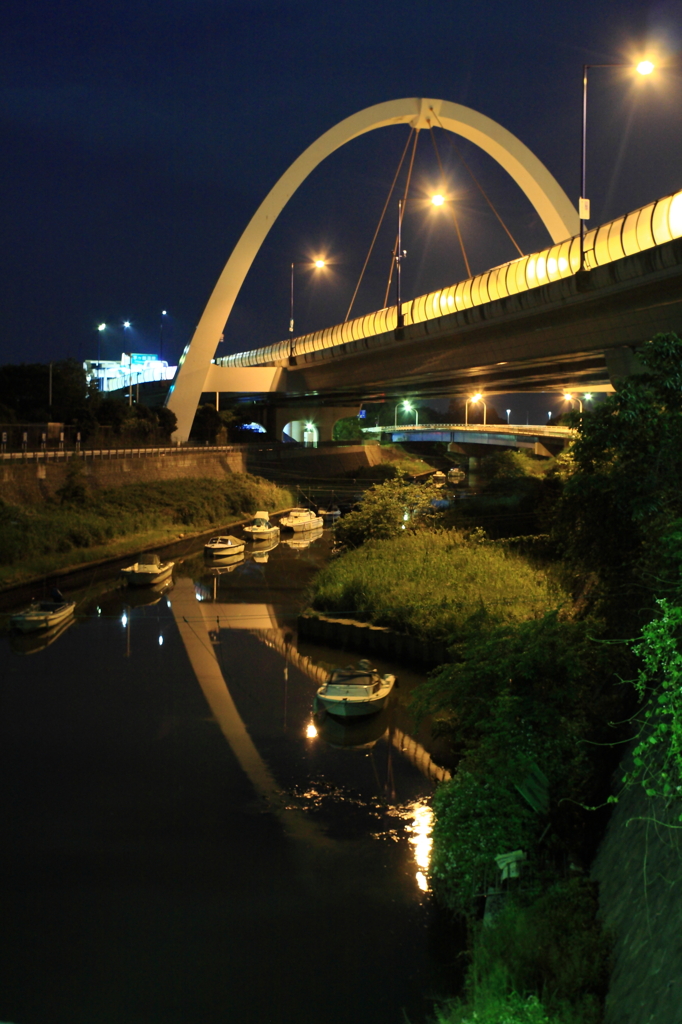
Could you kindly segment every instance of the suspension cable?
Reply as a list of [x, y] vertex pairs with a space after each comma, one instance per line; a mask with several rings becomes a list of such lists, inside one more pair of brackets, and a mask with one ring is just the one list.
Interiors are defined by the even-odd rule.
[[393, 176], [384, 207], [379, 218], [379, 222], [370, 246], [370, 249], [363, 264], [363, 269], [361, 269], [359, 277], [355, 286], [355, 290], [343, 322], [345, 324], [350, 315], [350, 311], [353, 307], [359, 288], [363, 281], [371, 255], [385, 216], [395, 187], [395, 183], [402, 168], [402, 164], [407, 153], [415, 129], [411, 128], [408, 136], [408, 140], [404, 145], [404, 149], [395, 173]]
[[396, 171], [385, 203], [365, 260], [356, 286], [344, 320], [344, 323], [348, 321], [353, 306], [363, 279], [364, 274], [370, 258], [387, 210], [411, 140], [415, 130], [412, 126]]
[[[468, 260], [461, 233], [454, 202], [450, 206], [454, 221], [459, 242], [467, 273], [468, 277], [472, 277], [471, 269]], [[431, 140], [433, 144], [443, 183], [445, 183], [445, 174], [431, 123], [429, 118], [428, 122]]]
[[[459, 158], [501, 225], [519, 254], [522, 258], [525, 255], [517, 243], [513, 236], [495, 207], [464, 158], [454, 139], [450, 139]], [[439, 126], [443, 129], [443, 125], [432, 107], [431, 111], [438, 122]], [[429, 125], [431, 129], [431, 133], [433, 138], [433, 131], [429, 119]]]
[[[400, 218], [401, 226], [406, 203], [408, 196], [419, 133], [420, 129], [416, 128], [414, 131], [414, 139], [405, 187], [402, 206], [400, 214]], [[396, 236], [388, 279], [383, 307], [386, 308], [388, 304], [388, 299], [396, 256], [400, 256], [397, 252], [398, 244], [398, 232]]]

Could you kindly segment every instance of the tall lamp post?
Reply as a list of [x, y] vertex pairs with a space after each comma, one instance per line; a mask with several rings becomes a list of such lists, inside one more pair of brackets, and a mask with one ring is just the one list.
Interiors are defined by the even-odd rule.
[[582, 415], [583, 409], [583, 404], [581, 400], [575, 396], [569, 393], [564, 393], [563, 397], [566, 401], [573, 402], [577, 402], [579, 407], [579, 411]]
[[320, 258], [313, 261], [292, 261], [290, 267], [290, 312], [289, 331], [291, 338], [290, 357], [293, 358], [295, 354], [293, 341], [294, 323], [294, 275], [296, 266], [306, 266], [320, 269], [326, 267], [326, 261]]
[[476, 403], [481, 402], [483, 409], [483, 425], [486, 425], [487, 421], [487, 406], [480, 393], [478, 393], [465, 401], [465, 425], [468, 425], [468, 411], [469, 403]]
[[[402, 249], [402, 226], [404, 206], [407, 201], [407, 197], [398, 199], [398, 217], [396, 246], [394, 254], [394, 259], [396, 270], [396, 295], [397, 329], [402, 329], [404, 326], [404, 317], [402, 309], [401, 276], [401, 266], [403, 259], [407, 256], [407, 251]], [[439, 207], [443, 205], [445, 201], [444, 195], [439, 194], [431, 196], [430, 201], [433, 206]]]
[[588, 70], [595, 68], [635, 68], [640, 75], [647, 76], [653, 72], [655, 65], [650, 61], [642, 61], [638, 64], [620, 63], [594, 64], [583, 64], [582, 110], [581, 163], [581, 183], [579, 203], [580, 233], [580, 263], [579, 268], [582, 272], [585, 268], [585, 253], [584, 249], [586, 221], [590, 219], [590, 202], [586, 195], [586, 146], [587, 124], [587, 96]]

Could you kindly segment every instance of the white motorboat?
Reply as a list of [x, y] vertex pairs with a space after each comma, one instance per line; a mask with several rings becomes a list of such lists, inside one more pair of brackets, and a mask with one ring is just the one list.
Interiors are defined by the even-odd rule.
[[293, 508], [288, 514], [280, 520], [280, 527], [292, 530], [297, 533], [309, 530], [319, 526], [323, 526], [323, 521], [321, 517], [308, 508]]
[[448, 471], [447, 478], [448, 482], [452, 484], [457, 483], [462, 481], [466, 478], [466, 474], [461, 468], [457, 467], [453, 467]]
[[438, 488], [441, 488], [445, 486], [447, 479], [446, 474], [439, 470], [432, 474], [431, 479], [431, 483]]
[[216, 536], [212, 538], [205, 544], [204, 549], [205, 555], [212, 558], [230, 557], [243, 552], [245, 547], [245, 542], [231, 535], [225, 536]]
[[121, 574], [130, 586], [146, 586], [159, 583], [171, 576], [175, 564], [173, 561], [161, 562], [158, 554], [141, 555], [139, 561], [121, 570]]
[[363, 659], [356, 666], [352, 665], [334, 671], [327, 682], [318, 689], [316, 697], [317, 705], [322, 707], [330, 714], [341, 717], [354, 717], [372, 714], [383, 709], [387, 702], [396, 680], [393, 674], [379, 674], [368, 661]]
[[42, 630], [51, 629], [58, 626], [73, 615], [77, 603], [63, 600], [48, 600], [34, 603], [22, 612], [12, 615], [10, 619], [10, 627], [23, 633], [27, 633]]
[[276, 537], [279, 533], [279, 526], [270, 522], [268, 511], [257, 511], [250, 525], [243, 527], [244, 532], [248, 535], [249, 539], [256, 541], [268, 541]]

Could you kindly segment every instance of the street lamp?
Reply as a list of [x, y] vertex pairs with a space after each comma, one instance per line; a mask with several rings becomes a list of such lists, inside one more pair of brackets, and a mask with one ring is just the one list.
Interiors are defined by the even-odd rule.
[[326, 260], [319, 258], [311, 262], [309, 261], [291, 261], [290, 286], [290, 314], [289, 331], [292, 336], [292, 345], [291, 356], [294, 356], [293, 347], [294, 317], [294, 268], [297, 266], [306, 266], [320, 269], [326, 267]]
[[465, 425], [468, 425], [468, 409], [469, 403], [476, 403], [480, 402], [483, 406], [483, 425], [486, 425], [487, 421], [487, 406], [480, 393], [478, 393], [465, 401]]
[[586, 187], [586, 142], [587, 120], [587, 92], [588, 70], [592, 68], [634, 68], [641, 76], [649, 76], [656, 66], [650, 61], [646, 60], [640, 62], [636, 65], [627, 63], [583, 64], [582, 118], [581, 167], [581, 185], [579, 203], [580, 233], [580, 262], [579, 267], [581, 271], [585, 269], [584, 261], [585, 224], [590, 218], [590, 201], [585, 197]]
[[419, 425], [418, 424], [418, 409], [412, 406], [410, 402], [406, 400], [403, 404], [403, 411], [408, 412], [415, 411], [415, 426]]
[[[398, 199], [398, 218], [396, 248], [394, 254], [394, 260], [396, 268], [396, 295], [397, 329], [402, 329], [404, 326], [404, 318], [402, 310], [401, 281], [401, 265], [408, 252], [402, 249], [402, 226], [404, 206], [407, 201], [407, 197]], [[439, 207], [443, 205], [445, 201], [445, 197], [441, 194], [434, 194], [430, 200], [433, 206]]]
[[563, 397], [566, 401], [573, 402], [577, 402], [579, 407], [579, 411], [582, 415], [583, 410], [583, 406], [582, 401], [578, 398], [569, 393], [564, 393]]
[[510, 417], [511, 409], [507, 409], [506, 411], [507, 419], [507, 423], [509, 426], [510, 421]]

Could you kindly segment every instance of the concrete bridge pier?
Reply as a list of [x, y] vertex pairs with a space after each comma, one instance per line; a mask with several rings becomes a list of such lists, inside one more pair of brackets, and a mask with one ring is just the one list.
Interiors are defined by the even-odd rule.
[[356, 404], [352, 406], [301, 406], [271, 407], [268, 422], [269, 432], [274, 440], [281, 441], [285, 433], [295, 441], [302, 443], [314, 443], [333, 440], [333, 425], [340, 419], [359, 415], [360, 405]]

